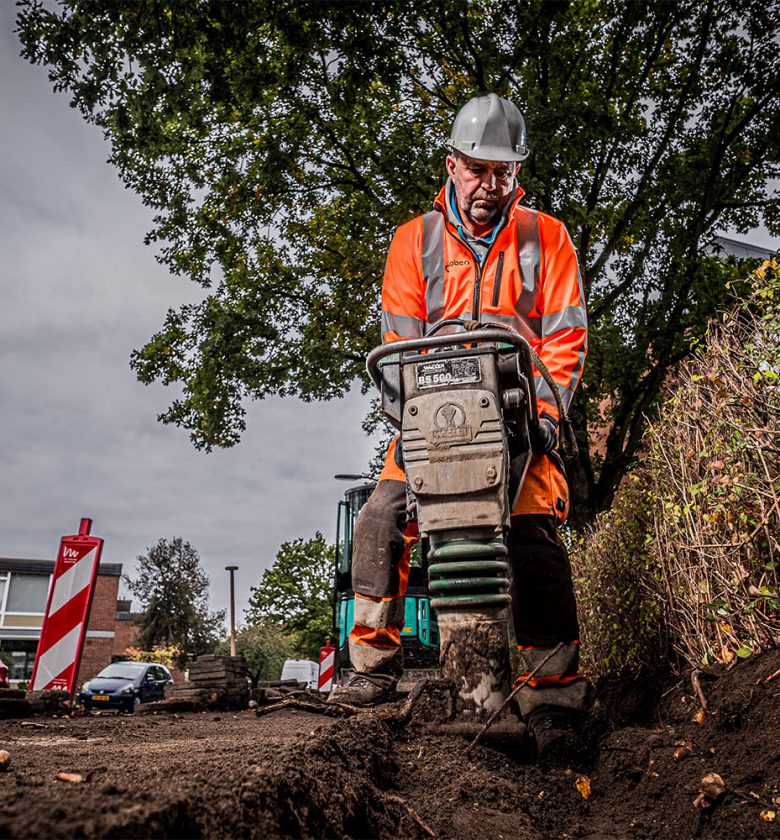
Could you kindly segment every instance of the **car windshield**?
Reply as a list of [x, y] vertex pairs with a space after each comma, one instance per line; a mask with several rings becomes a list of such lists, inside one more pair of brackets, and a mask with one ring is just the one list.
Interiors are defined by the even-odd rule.
[[112, 678], [134, 680], [141, 676], [147, 666], [143, 663], [132, 663], [125, 662], [121, 663], [115, 663], [108, 666], [101, 671], [97, 676], [100, 678]]

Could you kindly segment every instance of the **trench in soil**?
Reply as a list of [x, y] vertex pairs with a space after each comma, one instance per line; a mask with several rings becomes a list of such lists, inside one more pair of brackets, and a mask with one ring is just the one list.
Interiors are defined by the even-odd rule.
[[[0, 747], [12, 752], [13, 770], [0, 775], [0, 837], [138, 837], [201, 838], [319, 837], [560, 838], [752, 838], [778, 837], [780, 807], [780, 679], [764, 681], [780, 667], [780, 651], [774, 651], [725, 673], [701, 677], [709, 708], [701, 723], [693, 720], [699, 704], [687, 679], [662, 698], [659, 685], [610, 686], [604, 691], [590, 723], [591, 759], [581, 767], [545, 770], [524, 761], [517, 737], [510, 737], [505, 725], [466, 757], [467, 740], [451, 725], [442, 725], [437, 709], [422, 705], [409, 725], [393, 724], [372, 713], [335, 721], [300, 712], [279, 712], [263, 718], [226, 714], [48, 720], [44, 729], [23, 727], [19, 721], [0, 721]], [[704, 809], [694, 806], [702, 777], [713, 771], [726, 781], [727, 793]], [[61, 769], [84, 773], [85, 783], [71, 785], [52, 780]], [[586, 777], [592, 793], [584, 798], [582, 776]]]
[[[544, 770], [525, 761], [520, 740], [506, 721], [467, 757], [465, 752], [474, 727], [441, 723], [441, 710], [427, 704], [409, 726], [390, 725], [372, 714], [330, 723], [293, 745], [270, 766], [259, 765], [234, 796], [199, 826], [205, 836], [379, 837], [444, 838], [480, 837], [533, 839], [561, 838], [778, 837], [777, 825], [760, 816], [780, 804], [779, 684], [756, 685], [756, 678], [778, 669], [780, 655], [762, 668], [745, 669], [740, 680], [731, 675], [719, 687], [716, 680], [705, 686], [712, 696], [712, 706], [702, 725], [692, 720], [699, 704], [682, 689], [667, 697], [665, 706], [619, 703], [634, 718], [614, 727], [618, 713], [604, 702], [590, 723], [591, 758], [579, 767]], [[735, 790], [707, 809], [693, 807], [702, 777], [718, 771]], [[591, 787], [591, 796], [582, 796], [583, 776]], [[644, 687], [645, 696], [653, 696], [654, 687]]]

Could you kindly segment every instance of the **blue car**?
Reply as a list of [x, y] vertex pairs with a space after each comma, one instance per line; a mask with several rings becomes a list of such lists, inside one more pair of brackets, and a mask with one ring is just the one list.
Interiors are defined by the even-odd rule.
[[132, 712], [136, 704], [144, 703], [163, 699], [165, 686], [173, 682], [170, 672], [165, 666], [154, 663], [124, 661], [113, 663], [105, 668], [95, 677], [83, 684], [78, 698], [87, 709], [104, 708], [117, 708], [123, 711]]

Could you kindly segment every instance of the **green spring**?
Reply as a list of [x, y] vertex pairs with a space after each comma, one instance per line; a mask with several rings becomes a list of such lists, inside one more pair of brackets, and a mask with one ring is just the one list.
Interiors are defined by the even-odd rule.
[[429, 560], [435, 561], [428, 568], [430, 592], [438, 597], [431, 598], [431, 607], [436, 608], [463, 609], [507, 605], [512, 601], [509, 592], [509, 564], [503, 559], [507, 554], [506, 546], [500, 541], [459, 540], [445, 543], [429, 551]]

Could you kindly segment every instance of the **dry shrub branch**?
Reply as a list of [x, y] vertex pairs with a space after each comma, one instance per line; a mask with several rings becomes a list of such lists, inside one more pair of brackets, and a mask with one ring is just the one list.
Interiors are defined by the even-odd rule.
[[772, 260], [753, 273], [749, 298], [714, 325], [692, 360], [682, 366], [656, 419], [649, 425], [641, 459], [617, 495], [613, 509], [602, 515], [574, 553], [575, 575], [579, 585], [583, 634], [590, 649], [590, 669], [597, 674], [627, 673], [643, 665], [657, 666], [671, 658], [673, 665], [699, 667], [717, 662], [727, 664], [780, 643], [780, 621], [778, 617], [778, 567], [780, 556], [780, 265]]

